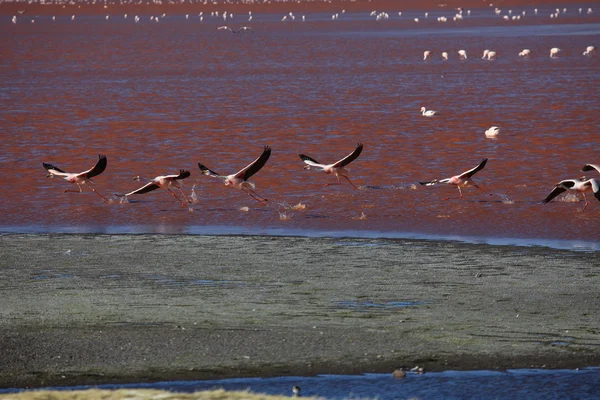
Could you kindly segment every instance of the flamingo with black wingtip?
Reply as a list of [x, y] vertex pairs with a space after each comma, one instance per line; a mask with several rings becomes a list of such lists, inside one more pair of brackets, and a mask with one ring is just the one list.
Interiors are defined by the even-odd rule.
[[[144, 194], [157, 189], [162, 188], [166, 190], [184, 206], [186, 205], [170, 188], [174, 188], [178, 189], [188, 203], [191, 203], [183, 191], [178, 181], [188, 178], [191, 174], [189, 171], [181, 169], [178, 175], [175, 174], [163, 176], [158, 176], [151, 180], [146, 184], [138, 189], [135, 190], [124, 195], [116, 195], [122, 197], [127, 197], [136, 194]], [[137, 181], [142, 179], [138, 176], [132, 178]]]
[[254, 183], [248, 181], [248, 179], [262, 169], [268, 160], [271, 154], [271, 148], [268, 146], [264, 146], [263, 152], [260, 156], [247, 166], [236, 173], [227, 176], [221, 175], [209, 169], [201, 163], [197, 163], [199, 168], [203, 174], [209, 176], [223, 180], [225, 185], [239, 189], [245, 192], [261, 204], [266, 204], [268, 200], [258, 194], [254, 191], [255, 185]]
[[101, 154], [100, 153], [98, 161], [94, 167], [79, 173], [72, 173], [66, 172], [48, 163], [42, 163], [44, 168], [50, 173], [46, 176], [49, 178], [56, 176], [64, 179], [71, 183], [77, 184], [79, 190], [64, 190], [64, 193], [68, 192], [81, 193], [82, 189], [81, 185], [86, 185], [106, 202], [109, 200], [88, 184], [93, 183], [92, 178], [101, 174], [107, 168], [107, 159], [105, 155]]
[[490, 195], [492, 195], [487, 192], [482, 188], [475, 183], [471, 178], [475, 174], [480, 171], [484, 168], [486, 164], [488, 159], [485, 158], [475, 167], [460, 174], [447, 178], [439, 180], [435, 180], [424, 182], [418, 182], [422, 185], [427, 186], [432, 186], [438, 184], [447, 184], [455, 186], [458, 188], [460, 194], [460, 198], [464, 197], [463, 196], [461, 187], [467, 187], [472, 186], [477, 188]]
[[356, 159], [361, 153], [363, 149], [363, 143], [358, 143], [354, 151], [340, 160], [332, 164], [322, 164], [310, 157], [300, 153], [299, 156], [307, 165], [303, 168], [308, 170], [313, 168], [317, 168], [327, 174], [334, 174], [337, 178], [337, 183], [328, 183], [324, 186], [335, 185], [341, 185], [340, 176], [345, 178], [357, 191], [359, 189], [352, 183], [348, 177], [348, 171], [344, 167]]

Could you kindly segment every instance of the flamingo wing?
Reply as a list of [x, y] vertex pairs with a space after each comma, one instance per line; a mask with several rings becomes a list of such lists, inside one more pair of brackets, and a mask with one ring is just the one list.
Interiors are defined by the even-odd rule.
[[125, 196], [127, 196], [135, 194], [143, 194], [158, 189], [160, 186], [153, 182], [150, 182], [138, 189], [129, 193], [125, 194]]
[[419, 184], [426, 186], [432, 186], [440, 182], [437, 181], [439, 180], [431, 180], [433, 181], [419, 182]]
[[583, 171], [590, 171], [594, 169], [599, 172], [600, 172], [600, 167], [599, 165], [591, 164], [587, 164], [580, 170]]
[[304, 162], [310, 166], [322, 168], [326, 167], [325, 166], [325, 165], [320, 163], [316, 160], [310, 157], [303, 154], [299, 154], [299, 156]]
[[207, 168], [207, 167], [200, 163], [198, 163], [198, 166], [202, 173], [203, 174], [209, 176], [220, 178], [222, 178], [224, 177], [214, 171], [211, 170]]
[[338, 161], [333, 165], [333, 167], [338, 168], [343, 167], [347, 165], [357, 158], [361, 153], [363, 149], [363, 145], [362, 143], [358, 143], [356, 149], [351, 153], [349, 155]]
[[271, 148], [268, 146], [264, 146], [263, 153], [255, 160], [250, 164], [235, 174], [236, 177], [241, 179], [246, 180], [259, 171], [266, 163], [270, 156], [271, 152]]
[[89, 179], [102, 173], [106, 169], [107, 165], [107, 158], [105, 155], [101, 154], [99, 155], [99, 159], [98, 161], [94, 167], [88, 170], [81, 173], [80, 175], [85, 175], [86, 178]]
[[180, 171], [179, 175], [175, 176], [173, 176], [173, 179], [180, 180], [187, 178], [191, 175], [190, 171], [186, 170], [180, 169]]
[[69, 174], [57, 167], [56, 167], [51, 164], [46, 163], [42, 163], [44, 168], [50, 173], [54, 175], [59, 175], [57, 176], [63, 175], [67, 175]]
[[469, 178], [484, 168], [486, 164], [488, 159], [486, 158], [484, 159], [483, 159], [479, 165], [469, 170], [464, 172], [460, 175], [458, 177], [462, 179]]

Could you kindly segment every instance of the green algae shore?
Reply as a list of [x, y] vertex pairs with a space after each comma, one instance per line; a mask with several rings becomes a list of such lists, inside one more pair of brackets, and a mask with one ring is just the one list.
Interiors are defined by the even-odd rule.
[[338, 373], [390, 372], [399, 367], [425, 366], [426, 370], [532, 368], [571, 368], [600, 365], [600, 258], [597, 252], [580, 252], [537, 247], [494, 246], [445, 241], [249, 236], [94, 235], [58, 235], [8, 234], [0, 236], [0, 354], [0, 388], [14, 388], [257, 376], [303, 375]]

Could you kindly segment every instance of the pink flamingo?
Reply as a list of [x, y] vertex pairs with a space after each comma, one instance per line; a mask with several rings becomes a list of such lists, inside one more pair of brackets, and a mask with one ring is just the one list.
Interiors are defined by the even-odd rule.
[[484, 189], [477, 185], [474, 181], [470, 179], [473, 175], [484, 168], [486, 164], [488, 159], [486, 158], [481, 161], [480, 164], [473, 168], [458, 175], [452, 176], [452, 177], [439, 180], [435, 180], [424, 182], [418, 182], [422, 185], [429, 186], [435, 185], [439, 183], [453, 185], [457, 187], [460, 194], [460, 198], [464, 197], [461, 190], [461, 187], [473, 186], [487, 193]]
[[105, 155], [100, 154], [98, 161], [94, 167], [85, 171], [78, 173], [68, 173], [48, 163], [42, 163], [44, 168], [49, 172], [46, 178], [51, 178], [55, 176], [61, 177], [71, 183], [77, 184], [79, 190], [65, 190], [64, 193], [68, 192], [81, 193], [82, 189], [81, 185], [85, 184], [87, 186], [95, 193], [99, 196], [106, 202], [109, 200], [88, 184], [90, 183], [94, 183], [91, 178], [101, 174], [106, 169], [107, 163], [107, 159]]
[[[144, 194], [157, 189], [161, 188], [165, 189], [179, 201], [183, 206], [187, 205], [169, 188], [173, 187], [178, 189], [188, 203], [191, 203], [181, 188], [178, 181], [187, 178], [192, 174], [189, 171], [181, 169], [178, 175], [173, 174], [164, 176], [158, 176], [151, 180], [145, 185], [138, 189], [121, 196], [127, 197], [136, 194]], [[138, 176], [132, 178], [138, 181], [142, 179]]]
[[[361, 153], [363, 149], [363, 144], [358, 142], [356, 149], [351, 153], [342, 159], [332, 164], [322, 164], [310, 157], [300, 153], [299, 156], [307, 165], [303, 168], [308, 170], [312, 167], [320, 169], [327, 174], [334, 174], [337, 178], [337, 185], [341, 185], [340, 176], [344, 177], [355, 189], [359, 189], [348, 179], [348, 171], [344, 167], [356, 159]], [[324, 186], [336, 185], [328, 183]]]
[[266, 204], [267, 199], [259, 195], [254, 191], [255, 185], [251, 182], [247, 181], [250, 177], [257, 173], [266, 163], [270, 156], [271, 152], [271, 148], [268, 146], [264, 146], [263, 152], [260, 156], [247, 166], [239, 171], [237, 173], [225, 176], [219, 174], [209, 169], [202, 164], [198, 163], [198, 167], [205, 175], [220, 179], [224, 181], [225, 186], [230, 186], [246, 192], [253, 198], [262, 204]]

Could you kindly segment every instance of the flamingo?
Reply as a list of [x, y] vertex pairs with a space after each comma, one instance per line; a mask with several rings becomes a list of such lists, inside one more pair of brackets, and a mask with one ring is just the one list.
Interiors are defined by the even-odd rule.
[[81, 193], [82, 189], [81, 185], [84, 184], [90, 187], [91, 190], [99, 196], [107, 203], [108, 199], [91, 187], [88, 183], [93, 183], [92, 178], [102, 173], [106, 169], [107, 163], [107, 159], [105, 155], [101, 154], [100, 153], [98, 161], [94, 167], [79, 173], [68, 173], [48, 163], [42, 163], [44, 168], [49, 172], [46, 178], [51, 178], [55, 176], [61, 177], [71, 183], [77, 184], [79, 190], [65, 190], [64, 193], [70, 192]]
[[524, 49], [520, 52], [519, 53], [519, 57], [529, 57], [531, 54], [531, 50], [529, 49]]
[[435, 180], [424, 182], [418, 182], [422, 185], [428, 186], [432, 186], [440, 183], [452, 185], [456, 186], [458, 189], [460, 194], [460, 198], [464, 197], [461, 190], [461, 187], [473, 186], [487, 193], [484, 189], [477, 185], [474, 181], [470, 179], [476, 173], [484, 168], [486, 164], [488, 159], [486, 158], [481, 161], [480, 164], [473, 168], [458, 175], [452, 176], [452, 177], [439, 180]]
[[[546, 204], [563, 192], [571, 190], [582, 194], [585, 203], [581, 211], [584, 211], [588, 204], [588, 202], [585, 193], [589, 191], [593, 192], [594, 196], [600, 201], [600, 181], [596, 179], [587, 179], [585, 176], [578, 179], [569, 179], [558, 182], [550, 193], [541, 203]], [[589, 170], [593, 168], [598, 169], [597, 166], [586, 165], [584, 168], [589, 166]]]
[[[356, 159], [361, 153], [363, 149], [363, 143], [358, 143], [354, 151], [340, 160], [332, 164], [322, 164], [310, 157], [300, 153], [299, 156], [307, 165], [303, 168], [309, 170], [311, 167], [318, 168], [326, 174], [332, 174], [337, 177], [337, 185], [341, 185], [340, 176], [345, 178], [355, 189], [359, 189], [348, 179], [348, 171], [344, 167]], [[328, 183], [324, 186], [336, 185], [336, 183]]]
[[447, 52], [443, 52], [442, 51], [441, 56], [444, 61], [448, 60], [448, 54]]
[[228, 27], [229, 26], [220, 26], [216, 29], [221, 30], [227, 30], [235, 34], [239, 33], [243, 31], [252, 31], [252, 28], [247, 26], [243, 26], [239, 28], [236, 30], [233, 29]]
[[424, 51], [423, 56], [423, 60], [428, 60], [430, 58], [431, 52], [432, 51]]
[[426, 108], [425, 107], [421, 107], [420, 111], [423, 116], [428, 117], [433, 117], [437, 112], [438, 111], [430, 110], [426, 110]]
[[559, 48], [555, 48], [557, 47], [550, 49], [550, 58], [556, 58], [558, 57], [558, 53], [562, 50]]
[[265, 165], [271, 154], [271, 148], [268, 146], [264, 146], [263, 153], [255, 160], [247, 166], [236, 173], [226, 176], [221, 175], [211, 170], [198, 162], [198, 166], [202, 173], [208, 176], [221, 179], [224, 181], [225, 186], [230, 186], [244, 191], [261, 204], [266, 204], [267, 199], [259, 195], [254, 191], [255, 185], [247, 180], [248, 179], [255, 174]]
[[460, 57], [461, 60], [466, 60], [467, 58], [467, 54], [465, 50], [459, 50], [458, 53]]
[[583, 55], [590, 56], [594, 53], [595, 53], [596, 49], [595, 46], [587, 46], [586, 50], [583, 53]]
[[485, 136], [488, 138], [494, 138], [498, 136], [499, 132], [499, 128], [497, 126], [493, 126], [486, 130], [485, 132]]
[[[144, 194], [159, 188], [165, 189], [179, 201], [185, 207], [185, 203], [169, 188], [173, 187], [179, 190], [188, 203], [191, 203], [181, 188], [177, 180], [182, 180], [189, 177], [192, 174], [186, 170], [180, 169], [179, 175], [171, 174], [173, 175], [158, 176], [151, 180], [145, 185], [138, 189], [123, 195], [116, 195], [120, 197], [127, 197], [134, 194]], [[137, 181], [142, 179], [138, 176], [132, 178]]]

